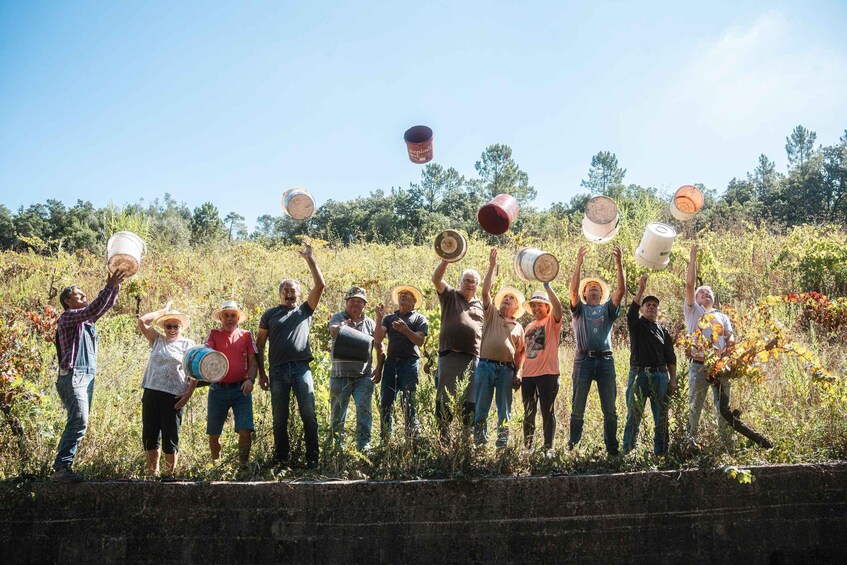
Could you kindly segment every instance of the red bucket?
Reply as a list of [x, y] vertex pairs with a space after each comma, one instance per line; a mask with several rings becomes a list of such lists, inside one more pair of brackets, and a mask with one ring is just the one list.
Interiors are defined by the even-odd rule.
[[502, 234], [509, 230], [511, 225], [517, 217], [520, 209], [518, 202], [512, 196], [505, 194], [499, 194], [486, 204], [481, 207], [478, 212], [478, 221], [481, 227], [487, 232], [496, 235]]
[[406, 144], [409, 158], [413, 163], [422, 164], [429, 162], [433, 159], [433, 132], [431, 128], [422, 125], [418, 125], [408, 129], [404, 135], [404, 140]]

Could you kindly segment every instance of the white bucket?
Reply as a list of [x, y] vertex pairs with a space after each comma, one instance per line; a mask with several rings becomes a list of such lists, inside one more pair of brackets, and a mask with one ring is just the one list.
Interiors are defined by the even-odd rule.
[[619, 221], [618, 210], [615, 202], [611, 198], [604, 196], [595, 196], [589, 200], [586, 205], [584, 217], [582, 221], [582, 227], [584, 235], [590, 242], [601, 244], [611, 241], [617, 233], [619, 226]]
[[693, 185], [684, 185], [677, 189], [669, 205], [670, 212], [675, 219], [682, 221], [686, 221], [692, 219], [702, 208], [704, 204], [704, 197], [701, 191]]
[[284, 212], [289, 216], [297, 220], [305, 220], [309, 218], [314, 214], [315, 208], [315, 204], [314, 200], [307, 190], [302, 188], [293, 188], [286, 191], [282, 197], [282, 207]]
[[523, 248], [516, 253], [513, 263], [516, 274], [524, 281], [532, 281], [549, 282], [555, 279], [559, 270], [559, 263], [556, 257], [550, 253], [532, 248]]
[[669, 205], [669, 209], [672, 216], [676, 219], [680, 221], [687, 221], [695, 217], [696, 213], [686, 213], [678, 209], [676, 205], [675, 200], [672, 199]]
[[146, 246], [144, 242], [140, 237], [130, 231], [115, 232], [110, 238], [107, 244], [107, 251], [108, 263], [110, 271], [114, 271], [120, 269], [126, 272], [126, 276], [132, 276], [137, 272], [140, 266], [142, 256], [146, 253]]
[[666, 268], [670, 260], [670, 253], [676, 236], [676, 232], [671, 226], [661, 223], [649, 223], [646, 228], [640, 244], [636, 251], [635, 256], [636, 262], [643, 267], [655, 270], [662, 270]]

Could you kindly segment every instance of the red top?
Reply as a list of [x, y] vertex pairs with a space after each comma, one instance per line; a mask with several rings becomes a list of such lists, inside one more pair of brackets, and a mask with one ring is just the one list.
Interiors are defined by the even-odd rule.
[[231, 332], [220, 329], [212, 329], [206, 340], [206, 345], [224, 354], [229, 362], [229, 369], [226, 376], [218, 382], [239, 382], [247, 378], [248, 360], [248, 355], [253, 355], [259, 353], [251, 331], [237, 328]]

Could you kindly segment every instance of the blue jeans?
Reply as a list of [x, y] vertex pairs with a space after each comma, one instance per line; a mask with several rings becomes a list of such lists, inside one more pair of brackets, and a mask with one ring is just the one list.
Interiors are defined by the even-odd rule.
[[[706, 370], [703, 364], [690, 362], [688, 377], [689, 397], [689, 407], [688, 438], [696, 441], [698, 433], [700, 418], [707, 393], [711, 389], [718, 421], [718, 427], [720, 435], [726, 445], [732, 448], [733, 442], [733, 430], [728, 421], [720, 414], [719, 393], [718, 389], [706, 380]], [[726, 396], [730, 398], [731, 383], [729, 378], [721, 378], [721, 387]]]
[[272, 405], [275, 458], [279, 462], [288, 462], [290, 447], [288, 428], [288, 421], [291, 391], [293, 390], [303, 424], [306, 448], [306, 457], [308, 465], [317, 465], [319, 456], [318, 433], [314, 393], [314, 384], [308, 361], [301, 361], [281, 364], [270, 368], [270, 388]]
[[577, 357], [574, 362], [573, 377], [573, 391], [572, 408], [570, 420], [570, 435], [569, 446], [575, 446], [581, 439], [584, 422], [584, 414], [592, 381], [596, 381], [604, 422], [604, 441], [607, 451], [613, 455], [618, 453], [616, 403], [616, 380], [614, 362], [612, 355], [608, 355], [604, 357]]
[[495, 446], [504, 447], [508, 444], [510, 413], [512, 401], [512, 389], [515, 373], [514, 365], [480, 360], [477, 366], [475, 375], [476, 400], [474, 426], [476, 444], [485, 444], [487, 437], [487, 420], [493, 397], [496, 398], [496, 404], [498, 416], [498, 434]]
[[58, 445], [58, 452], [53, 466], [54, 470], [71, 467], [79, 445], [86, 432], [89, 421], [89, 414], [93, 393], [95, 373], [95, 369], [91, 368], [87, 369], [72, 369], [68, 374], [58, 376], [56, 386], [60, 398], [67, 413], [67, 421]]
[[418, 426], [415, 408], [415, 394], [418, 381], [418, 358], [404, 359], [388, 357], [384, 363], [381, 384], [381, 435], [383, 439], [390, 436], [392, 424], [393, 405], [398, 392], [402, 392], [401, 404], [405, 417], [405, 424], [407, 433], [416, 432]]
[[207, 423], [206, 434], [211, 435], [221, 435], [229, 410], [232, 409], [234, 420], [234, 427], [236, 432], [244, 430], [254, 431], [254, 423], [252, 393], [245, 396], [240, 387], [225, 387], [218, 383], [211, 383], [209, 387], [207, 410]]
[[359, 451], [365, 450], [371, 441], [372, 418], [372, 401], [374, 385], [369, 372], [366, 376], [354, 377], [330, 376], [331, 433], [334, 440], [340, 449], [343, 445], [344, 430], [350, 398], [353, 397], [356, 410], [356, 446]]
[[644, 370], [638, 371], [630, 369], [626, 394], [627, 414], [623, 442], [623, 451], [628, 451], [634, 448], [643, 414], [646, 401], [649, 397], [654, 424], [654, 453], [658, 455], [666, 454], [668, 446], [668, 399], [669, 375], [667, 371], [658, 371], [650, 373]]

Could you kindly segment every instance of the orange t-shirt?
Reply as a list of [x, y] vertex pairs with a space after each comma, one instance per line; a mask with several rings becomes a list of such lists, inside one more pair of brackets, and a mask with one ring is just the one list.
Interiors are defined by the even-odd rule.
[[558, 353], [562, 321], [556, 322], [553, 315], [549, 315], [541, 321], [534, 320], [527, 325], [525, 333], [526, 357], [523, 366], [523, 377], [532, 377], [553, 374], [560, 375]]

